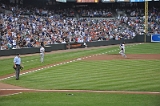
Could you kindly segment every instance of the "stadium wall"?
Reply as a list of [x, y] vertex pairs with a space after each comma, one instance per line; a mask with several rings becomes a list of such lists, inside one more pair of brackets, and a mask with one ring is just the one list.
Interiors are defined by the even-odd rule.
[[[89, 42], [85, 43], [87, 44], [87, 47], [94, 47], [103, 46], [114, 45], [119, 44], [125, 41], [125, 43], [129, 43], [144, 42], [144, 35], [140, 35], [136, 36], [134, 39], [124, 40], [117, 40], [101, 41]], [[84, 46], [84, 44], [82, 43], [71, 43], [69, 44], [53, 44], [45, 46], [46, 53], [47, 52], [49, 52], [57, 50], [64, 50], [68, 49], [83, 48]], [[4, 50], [0, 50], [0, 56], [7, 56], [14, 55], [18, 53], [22, 54], [20, 55], [26, 54], [30, 54], [39, 53], [39, 49], [38, 47], [36, 48], [24, 48], [18, 49]], [[146, 42], [151, 42], [151, 38], [150, 36], [146, 36]]]
[[[144, 39], [145, 41], [145, 35], [139, 35], [135, 37], [135, 41], [138, 43], [141, 42], [145, 42]], [[152, 42], [151, 41], [151, 35], [146, 35], [146, 42]]]

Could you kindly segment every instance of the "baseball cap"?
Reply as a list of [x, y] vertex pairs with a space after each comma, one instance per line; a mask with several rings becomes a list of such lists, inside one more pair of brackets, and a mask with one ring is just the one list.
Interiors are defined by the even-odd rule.
[[17, 54], [17, 56], [21, 54], [17, 53], [16, 56]]

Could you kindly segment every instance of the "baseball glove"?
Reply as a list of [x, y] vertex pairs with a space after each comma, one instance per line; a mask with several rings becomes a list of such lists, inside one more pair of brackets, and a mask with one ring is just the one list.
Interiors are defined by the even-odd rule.
[[17, 70], [16, 69], [15, 64], [14, 66], [13, 64], [13, 69]]
[[[20, 70], [23, 70], [24, 67], [22, 66], [20, 66]], [[14, 66], [13, 64], [13, 69], [17, 70], [16, 69], [15, 64]]]
[[120, 49], [123, 50], [123, 48]]
[[23, 70], [24, 67], [22, 66], [20, 66], [20, 70]]

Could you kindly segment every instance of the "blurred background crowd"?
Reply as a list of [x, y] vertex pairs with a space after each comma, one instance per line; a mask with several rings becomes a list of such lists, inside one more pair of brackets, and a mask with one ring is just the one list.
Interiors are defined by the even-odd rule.
[[[80, 6], [68, 7], [59, 6], [58, 8], [36, 7], [31, 5], [27, 6], [14, 4], [10, 4], [0, 3], [0, 10], [5, 10], [8, 12], [0, 12], [0, 43], [1, 47], [0, 50], [11, 49], [26, 47], [39, 47], [41, 42], [44, 42], [45, 45], [52, 44], [60, 43], [75, 42], [87, 42], [107, 40], [133, 39], [136, 36], [145, 34], [144, 32], [145, 23], [144, 25], [145, 18], [144, 13], [144, 8], [139, 7], [136, 3], [131, 3], [124, 6], [122, 5], [116, 8], [104, 7], [99, 7], [83, 5]], [[160, 34], [160, 8], [156, 7], [150, 7], [148, 15], [148, 33], [153, 34]]]

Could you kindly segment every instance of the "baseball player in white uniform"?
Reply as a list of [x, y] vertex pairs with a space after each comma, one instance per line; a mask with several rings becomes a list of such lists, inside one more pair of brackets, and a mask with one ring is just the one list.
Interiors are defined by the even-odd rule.
[[40, 60], [42, 64], [44, 60], [44, 56], [45, 50], [44, 46], [41, 46], [40, 49]]
[[122, 55], [122, 57], [126, 58], [127, 57], [125, 53], [125, 43], [124, 41], [121, 45], [120, 43], [119, 49], [120, 47], [120, 52], [118, 53]]

